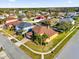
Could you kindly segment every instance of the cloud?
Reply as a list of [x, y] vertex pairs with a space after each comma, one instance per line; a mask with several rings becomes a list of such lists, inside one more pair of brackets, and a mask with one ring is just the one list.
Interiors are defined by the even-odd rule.
[[17, 0], [8, 0], [11, 2], [15, 2]]
[[73, 3], [72, 0], [68, 0], [68, 3]]

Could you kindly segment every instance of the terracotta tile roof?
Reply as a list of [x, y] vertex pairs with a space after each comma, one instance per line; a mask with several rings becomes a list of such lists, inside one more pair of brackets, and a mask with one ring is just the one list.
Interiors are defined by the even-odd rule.
[[53, 35], [59, 33], [57, 32], [52, 29], [45, 26], [37, 26], [33, 28], [33, 31], [38, 34], [47, 34], [49, 37]]
[[17, 18], [17, 16], [15, 15], [10, 15], [9, 14], [8, 19], [13, 18]]
[[21, 23], [21, 21], [12, 21], [14, 22], [9, 22], [5, 24], [7, 25], [17, 25]]
[[19, 20], [16, 18], [7, 18], [7, 20], [14, 20], [12, 19]]
[[9, 16], [6, 21], [5, 24], [8, 25], [16, 25], [20, 23], [21, 23], [21, 21], [17, 21], [19, 20], [13, 16]]
[[37, 16], [36, 19], [45, 19], [45, 17], [43, 16]]

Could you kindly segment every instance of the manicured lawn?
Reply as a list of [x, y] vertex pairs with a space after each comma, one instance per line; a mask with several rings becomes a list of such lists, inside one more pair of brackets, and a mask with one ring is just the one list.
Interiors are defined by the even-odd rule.
[[76, 17], [78, 18], [74, 21], [79, 22], [79, 17]]
[[[4, 34], [8, 34], [7, 33], [13, 36], [15, 35], [15, 32], [13, 31], [9, 31], [11, 30], [7, 29], [3, 31], [7, 32]], [[14, 38], [17, 38], [19, 41], [23, 39], [23, 36], [22, 35], [18, 35]]]
[[42, 52], [43, 50], [43, 46], [39, 45], [37, 45], [33, 42], [31, 41], [29, 41], [24, 44], [36, 51]]
[[45, 55], [45, 59], [53, 59], [56, 55], [62, 48], [69, 40], [79, 29], [77, 29], [73, 32], [72, 33], [72, 34], [65, 39], [61, 44], [61, 45], [54, 50], [53, 53], [52, 53]]
[[27, 54], [31, 57], [33, 58], [31, 59], [41, 59], [41, 55], [38, 55], [32, 52], [25, 47], [26, 46], [21, 45], [20, 48]]
[[14, 31], [10, 31], [9, 29], [5, 29], [4, 31], [9, 34], [12, 35], [14, 35]]
[[23, 38], [23, 36], [22, 35], [17, 35], [16, 39], [17, 38], [20, 42]]

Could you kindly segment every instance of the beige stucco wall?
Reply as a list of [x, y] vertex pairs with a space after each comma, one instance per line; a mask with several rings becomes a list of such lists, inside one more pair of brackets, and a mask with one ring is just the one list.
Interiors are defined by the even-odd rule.
[[45, 42], [49, 42], [54, 39], [54, 38], [58, 36], [58, 33], [54, 35], [49, 38], [47, 38]]

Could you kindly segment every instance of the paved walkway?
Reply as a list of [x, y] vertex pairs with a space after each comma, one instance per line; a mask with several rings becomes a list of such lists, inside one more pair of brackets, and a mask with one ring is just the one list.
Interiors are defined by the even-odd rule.
[[22, 40], [15, 43], [15, 45], [19, 47], [23, 44], [31, 40], [25, 38], [23, 39]]

